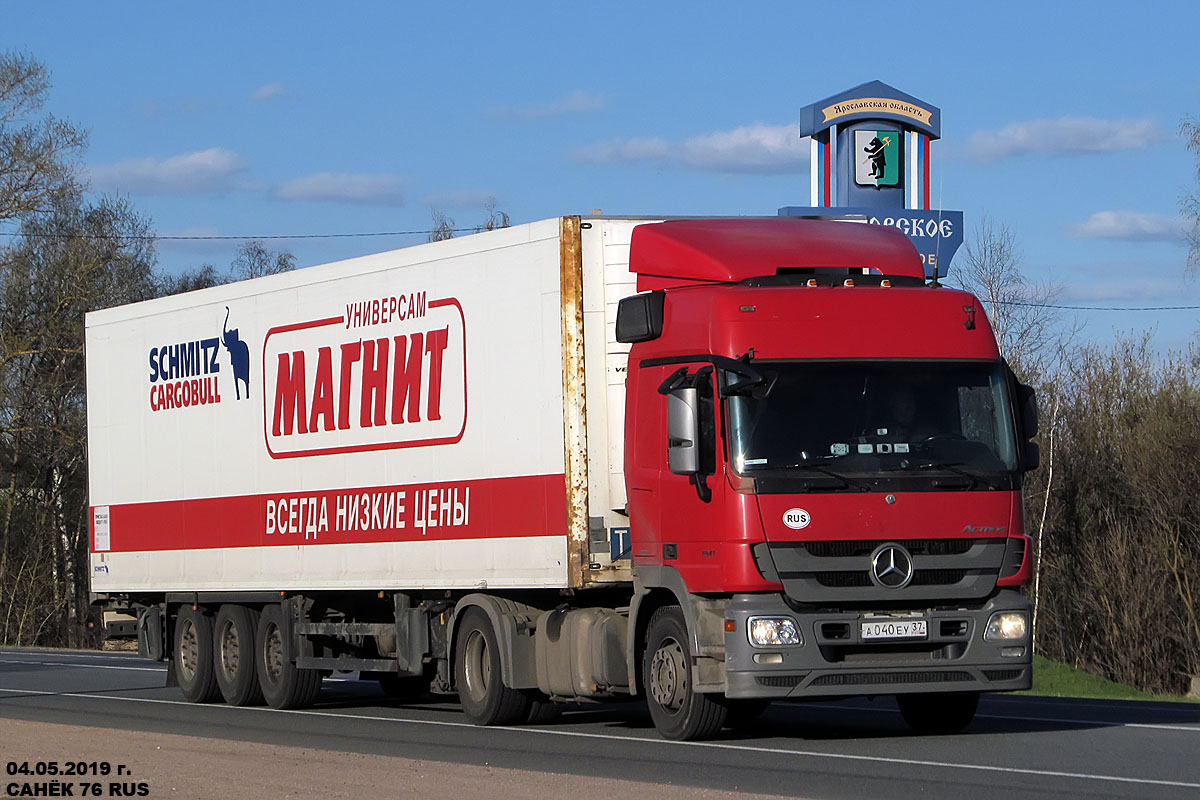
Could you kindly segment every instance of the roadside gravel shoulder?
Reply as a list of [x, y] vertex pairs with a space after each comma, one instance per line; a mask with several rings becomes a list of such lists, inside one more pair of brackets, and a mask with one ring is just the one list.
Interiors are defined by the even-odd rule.
[[81, 796], [80, 782], [102, 782], [105, 797], [116, 796], [108, 791], [109, 781], [147, 784], [149, 798], [265, 800], [283, 798], [427, 798], [535, 800], [552, 797], [652, 797], [656, 800], [751, 800], [769, 796], [609, 779], [444, 763], [395, 757], [338, 752], [195, 737], [0, 719], [0, 756], [6, 762], [69, 761], [102, 761], [124, 765], [131, 773], [120, 777], [57, 778], [4, 774], [4, 787], [57, 780], [75, 783], [73, 796]]

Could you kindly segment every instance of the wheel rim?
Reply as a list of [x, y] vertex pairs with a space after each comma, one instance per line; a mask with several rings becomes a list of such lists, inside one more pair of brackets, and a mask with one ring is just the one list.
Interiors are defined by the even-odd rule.
[[227, 620], [223, 625], [219, 637], [219, 661], [223, 674], [228, 680], [232, 681], [238, 673], [240, 658], [240, 640], [236, 626], [232, 622]]
[[489, 648], [486, 639], [479, 630], [473, 630], [469, 636], [464, 648], [464, 679], [466, 692], [473, 701], [481, 702], [486, 696], [491, 679], [491, 668]]
[[657, 705], [671, 713], [675, 713], [682, 707], [687, 690], [687, 674], [685, 654], [681, 645], [673, 638], [665, 639], [653, 655], [650, 666], [650, 693]]
[[265, 638], [265, 656], [264, 660], [267, 674], [273, 682], [279, 682], [281, 678], [283, 669], [283, 638], [280, 630], [277, 626], [271, 625]]
[[192, 681], [195, 677], [199, 662], [199, 642], [195, 624], [192, 620], [186, 619], [181, 623], [182, 627], [180, 636], [179, 659], [179, 669], [182, 677], [188, 682]]

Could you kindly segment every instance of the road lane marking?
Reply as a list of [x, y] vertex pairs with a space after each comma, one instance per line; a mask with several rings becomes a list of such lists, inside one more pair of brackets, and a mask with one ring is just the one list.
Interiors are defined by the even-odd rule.
[[137, 667], [91, 664], [60, 662], [0, 659], [0, 664], [16, 664], [46, 666], [66, 667], [71, 668], [122, 670], [139, 671], [166, 672], [166, 667]]
[[[1200, 733], [1200, 726], [1159, 723], [1142, 723], [1095, 719], [1045, 717], [1009, 714], [977, 713], [976, 718], [1079, 725], [1102, 727], [1125, 727], [1143, 729], [1192, 732]], [[165, 673], [167, 667], [132, 667], [61, 662], [0, 659], [0, 663], [21, 664], [90, 669], [105, 669], [160, 672]], [[862, 713], [885, 713], [898, 714], [899, 710], [890, 708], [867, 708], [856, 706], [845, 706], [839, 707], [826, 704], [820, 704], [815, 706], [827, 710], [835, 710], [839, 712], [850, 711]], [[325, 681], [338, 682], [345, 682], [353, 679], [328, 677]]]
[[[989, 713], [977, 713], [976, 718], [1085, 725], [1093, 727], [1123, 727], [1177, 731], [1200, 732], [1200, 725], [1181, 725], [1161, 723], [1143, 723], [1077, 718], [1058, 718]], [[842, 707], [825, 704], [814, 705], [823, 710], [840, 712], [849, 711], [864, 713], [881, 713], [900, 714], [899, 710], [892, 708], [868, 708], [856, 706], [846, 706]]]
[[[799, 757], [939, 768], [1142, 785], [1200, 789], [1200, 782], [1190, 782], [1049, 770], [879, 756], [798, 750], [716, 742], [686, 742], [585, 732], [523, 727], [492, 727], [491, 730], [544, 735], [553, 735], [628, 743], [637, 742], [679, 747], [689, 747]], [[319, 717], [457, 728], [480, 729], [471, 723], [413, 719], [310, 710], [279, 710], [259, 707], [204, 705], [199, 708], [303, 715]], [[150, 703], [198, 707], [186, 701], [39, 690], [0, 689], [4, 693]]]

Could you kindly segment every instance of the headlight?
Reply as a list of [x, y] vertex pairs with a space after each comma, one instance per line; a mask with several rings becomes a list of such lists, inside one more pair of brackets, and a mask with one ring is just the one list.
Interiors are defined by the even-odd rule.
[[751, 617], [748, 621], [748, 635], [750, 643], [756, 647], [785, 646], [803, 645], [803, 638], [794, 620], [789, 617]]
[[1028, 620], [1026, 612], [997, 612], [991, 616], [984, 632], [984, 639], [988, 641], [1000, 641], [1023, 640], [1028, 636]]

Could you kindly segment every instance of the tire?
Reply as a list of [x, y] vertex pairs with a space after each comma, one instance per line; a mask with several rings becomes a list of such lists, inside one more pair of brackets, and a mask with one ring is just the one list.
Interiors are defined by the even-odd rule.
[[455, 679], [461, 705], [468, 719], [477, 725], [505, 725], [525, 720], [530, 709], [530, 700], [526, 695], [503, 684], [499, 650], [495, 633], [485, 612], [473, 606], [465, 611], [458, 623], [455, 638]]
[[913, 694], [897, 695], [896, 700], [903, 718], [914, 732], [925, 735], [945, 735], [958, 733], [967, 727], [974, 718], [979, 703], [980, 695], [976, 692], [961, 693]]
[[260, 616], [255, 642], [255, 665], [259, 683], [267, 704], [275, 709], [292, 709], [310, 706], [315, 700], [320, 691], [322, 676], [318, 669], [300, 669], [295, 666], [292, 644], [284, 634], [282, 606], [273, 604], [265, 607]]
[[725, 724], [728, 728], [741, 729], [749, 727], [766, 711], [772, 701], [765, 698], [761, 699], [754, 698], [750, 699], [727, 699], [723, 702], [727, 709]]
[[216, 701], [220, 696], [220, 692], [214, 673], [213, 644], [213, 626], [211, 617], [207, 616], [202, 609], [195, 609], [190, 605], [183, 605], [176, 616], [173, 654], [177, 680], [182, 693], [187, 700], [194, 703], [206, 703]]
[[719, 732], [726, 719], [728, 710], [719, 697], [694, 692], [692, 688], [691, 663], [688, 634], [682, 611], [678, 606], [666, 606], [657, 610], [650, 620], [643, 662], [643, 684], [650, 713], [656, 728], [665, 739], [680, 741], [689, 741], [710, 738]]
[[255, 664], [256, 639], [258, 611], [243, 606], [226, 604], [221, 606], [216, 618], [213, 634], [214, 673], [221, 695], [227, 704], [234, 706], [261, 705], [264, 699]]

